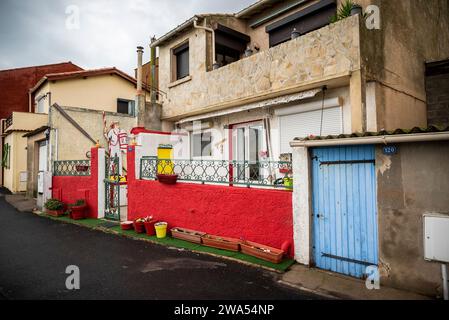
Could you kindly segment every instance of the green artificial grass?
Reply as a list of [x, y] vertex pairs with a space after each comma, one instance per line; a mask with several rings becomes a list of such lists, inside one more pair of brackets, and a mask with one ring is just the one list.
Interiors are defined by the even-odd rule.
[[159, 239], [155, 236], [149, 236], [145, 234], [139, 234], [132, 230], [122, 230], [119, 225], [108, 228], [102, 228], [102, 226], [105, 222], [104, 220], [96, 219], [73, 220], [66, 216], [56, 218], [48, 215], [43, 215], [52, 219], [87, 227], [95, 229], [109, 230], [117, 234], [136, 239], [149, 241], [163, 245], [198, 252], [206, 253], [230, 258], [252, 264], [261, 266], [281, 272], [285, 272], [290, 266], [294, 264], [294, 259], [284, 259], [280, 264], [275, 264], [246, 254], [209, 247], [170, 237]]

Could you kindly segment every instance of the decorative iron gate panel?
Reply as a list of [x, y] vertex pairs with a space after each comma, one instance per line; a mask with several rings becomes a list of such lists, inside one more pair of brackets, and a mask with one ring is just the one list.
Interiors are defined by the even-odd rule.
[[105, 164], [105, 181], [104, 179], [105, 187], [105, 218], [111, 220], [120, 221], [120, 185], [119, 162], [119, 157], [112, 158], [106, 157]]
[[378, 265], [378, 235], [376, 201], [375, 146], [357, 146], [355, 147], [320, 148], [313, 149], [313, 224], [314, 262], [319, 268], [360, 278], [365, 276], [367, 266]]

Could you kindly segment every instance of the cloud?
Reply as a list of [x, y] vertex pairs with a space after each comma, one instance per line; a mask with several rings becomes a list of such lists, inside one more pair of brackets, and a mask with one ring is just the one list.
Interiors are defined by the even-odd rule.
[[[147, 48], [151, 37], [155, 35], [159, 37], [197, 13], [234, 13], [250, 4], [255, 0], [229, 0], [225, 1], [195, 0], [130, 0], [126, 1], [118, 0], [64, 0], [60, 1], [52, 0], [31, 1], [23, 0], [0, 0], [0, 69], [60, 62], [71, 61], [85, 68], [94, 68], [115, 66], [132, 75], [136, 62], [136, 46], [141, 45]], [[79, 29], [66, 29], [66, 22], [69, 17], [66, 13], [66, 8], [72, 5], [79, 7]], [[149, 54], [147, 49], [144, 57], [148, 59]]]

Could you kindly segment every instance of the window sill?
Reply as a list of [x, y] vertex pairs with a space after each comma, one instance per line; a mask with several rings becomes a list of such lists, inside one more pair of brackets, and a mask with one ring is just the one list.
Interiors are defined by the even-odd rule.
[[190, 81], [192, 80], [192, 76], [189, 75], [189, 76], [183, 78], [169, 84], [168, 87], [169, 89], [177, 86]]

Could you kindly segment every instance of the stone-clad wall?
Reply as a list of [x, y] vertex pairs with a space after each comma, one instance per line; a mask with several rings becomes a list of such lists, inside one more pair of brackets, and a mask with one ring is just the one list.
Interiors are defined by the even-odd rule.
[[354, 16], [298, 38], [254, 55], [214, 71], [206, 72], [205, 67], [206, 38], [200, 29], [185, 36], [190, 38], [191, 80], [173, 87], [169, 88], [170, 58], [170, 49], [175, 43], [169, 44], [162, 49], [160, 57], [161, 89], [169, 94], [163, 105], [163, 118], [169, 118], [187, 114], [206, 108], [223, 106], [229, 104], [237, 105], [262, 95], [269, 94], [281, 94], [285, 91], [297, 88], [301, 91], [301, 86], [322, 80], [336, 78], [352, 71], [360, 69], [360, 54], [359, 21], [358, 16]]

